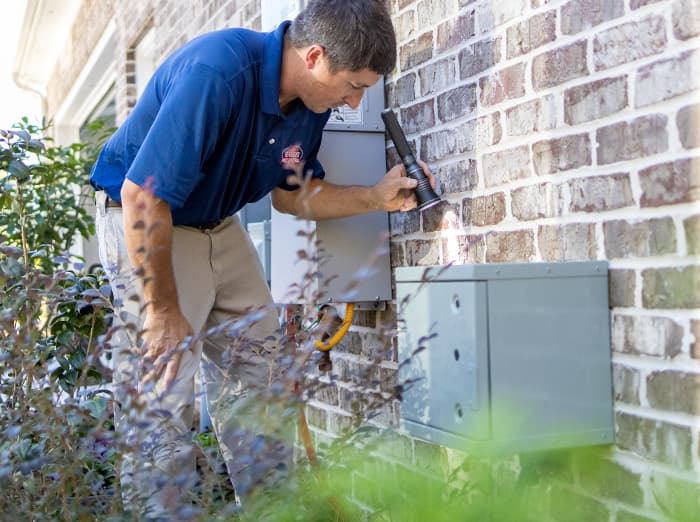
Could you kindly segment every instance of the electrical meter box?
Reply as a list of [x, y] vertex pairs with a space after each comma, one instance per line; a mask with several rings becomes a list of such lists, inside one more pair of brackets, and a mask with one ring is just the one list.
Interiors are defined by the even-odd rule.
[[529, 451], [613, 443], [614, 436], [607, 264], [603, 262], [569, 262], [418, 267], [401, 267], [396, 270], [396, 288], [400, 322], [399, 345], [400, 379], [404, 387], [401, 414], [402, 427], [415, 437], [462, 450], [492, 453]]
[[[300, 284], [305, 284], [312, 294], [322, 297], [321, 302], [358, 302], [371, 308], [391, 299], [391, 278], [389, 252], [389, 218], [387, 212], [372, 212], [347, 218], [305, 222], [278, 212], [273, 208], [271, 212], [271, 244], [270, 267], [271, 289], [274, 300], [285, 304], [301, 300], [293, 295]], [[326, 173], [325, 180], [333, 184], [370, 186], [381, 180], [386, 171], [386, 150], [385, 129], [380, 115], [384, 107], [384, 82], [381, 78], [375, 85], [367, 89], [359, 106], [355, 110], [347, 105], [334, 109], [325, 128], [318, 157]], [[261, 0], [261, 19], [263, 31], [271, 31], [281, 20], [294, 18], [305, 5], [305, 0]], [[314, 241], [308, 241], [311, 233]]]

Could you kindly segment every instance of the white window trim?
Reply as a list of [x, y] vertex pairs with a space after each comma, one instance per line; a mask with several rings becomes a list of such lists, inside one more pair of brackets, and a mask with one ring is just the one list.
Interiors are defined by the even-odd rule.
[[68, 94], [54, 116], [57, 143], [62, 144], [73, 143], [79, 139], [79, 129], [97, 105], [104, 97], [115, 82], [116, 78], [116, 64], [114, 53], [116, 46], [116, 26], [114, 21], [110, 21]]

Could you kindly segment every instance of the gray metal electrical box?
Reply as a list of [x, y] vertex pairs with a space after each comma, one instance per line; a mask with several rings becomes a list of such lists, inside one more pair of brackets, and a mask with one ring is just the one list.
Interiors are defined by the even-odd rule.
[[566, 263], [491, 264], [438, 267], [404, 267], [396, 269], [396, 287], [401, 325], [399, 337], [400, 381], [413, 381], [406, 387], [401, 405], [402, 427], [415, 437], [466, 451], [514, 452], [612, 443], [614, 438], [607, 264], [603, 262], [572, 262]]

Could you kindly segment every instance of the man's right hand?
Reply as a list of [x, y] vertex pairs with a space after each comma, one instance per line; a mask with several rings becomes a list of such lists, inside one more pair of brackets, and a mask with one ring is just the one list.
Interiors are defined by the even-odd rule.
[[143, 366], [145, 371], [142, 381], [142, 385], [155, 381], [162, 380], [165, 390], [174, 382], [178, 372], [184, 349], [181, 345], [194, 334], [192, 328], [183, 314], [179, 310], [171, 313], [147, 312], [143, 328], [143, 344], [145, 351], [143, 358]]
[[141, 272], [145, 307], [143, 367], [144, 371], [143, 384], [156, 380], [167, 388], [175, 381], [183, 352], [177, 348], [193, 333], [191, 326], [181, 312], [172, 263], [172, 240], [173, 228], [171, 211], [168, 203], [154, 195], [151, 190], [140, 186], [126, 179], [121, 190], [126, 245], [132, 266]]

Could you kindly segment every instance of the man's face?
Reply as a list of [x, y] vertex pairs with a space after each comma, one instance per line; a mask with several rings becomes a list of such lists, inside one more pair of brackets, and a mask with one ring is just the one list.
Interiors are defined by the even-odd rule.
[[322, 54], [310, 69], [308, 84], [300, 96], [306, 107], [315, 112], [322, 113], [329, 109], [341, 106], [346, 104], [353, 108], [357, 108], [366, 89], [377, 82], [381, 78], [378, 74], [368, 69], [352, 72], [344, 70], [333, 73], [329, 71], [327, 58]]

